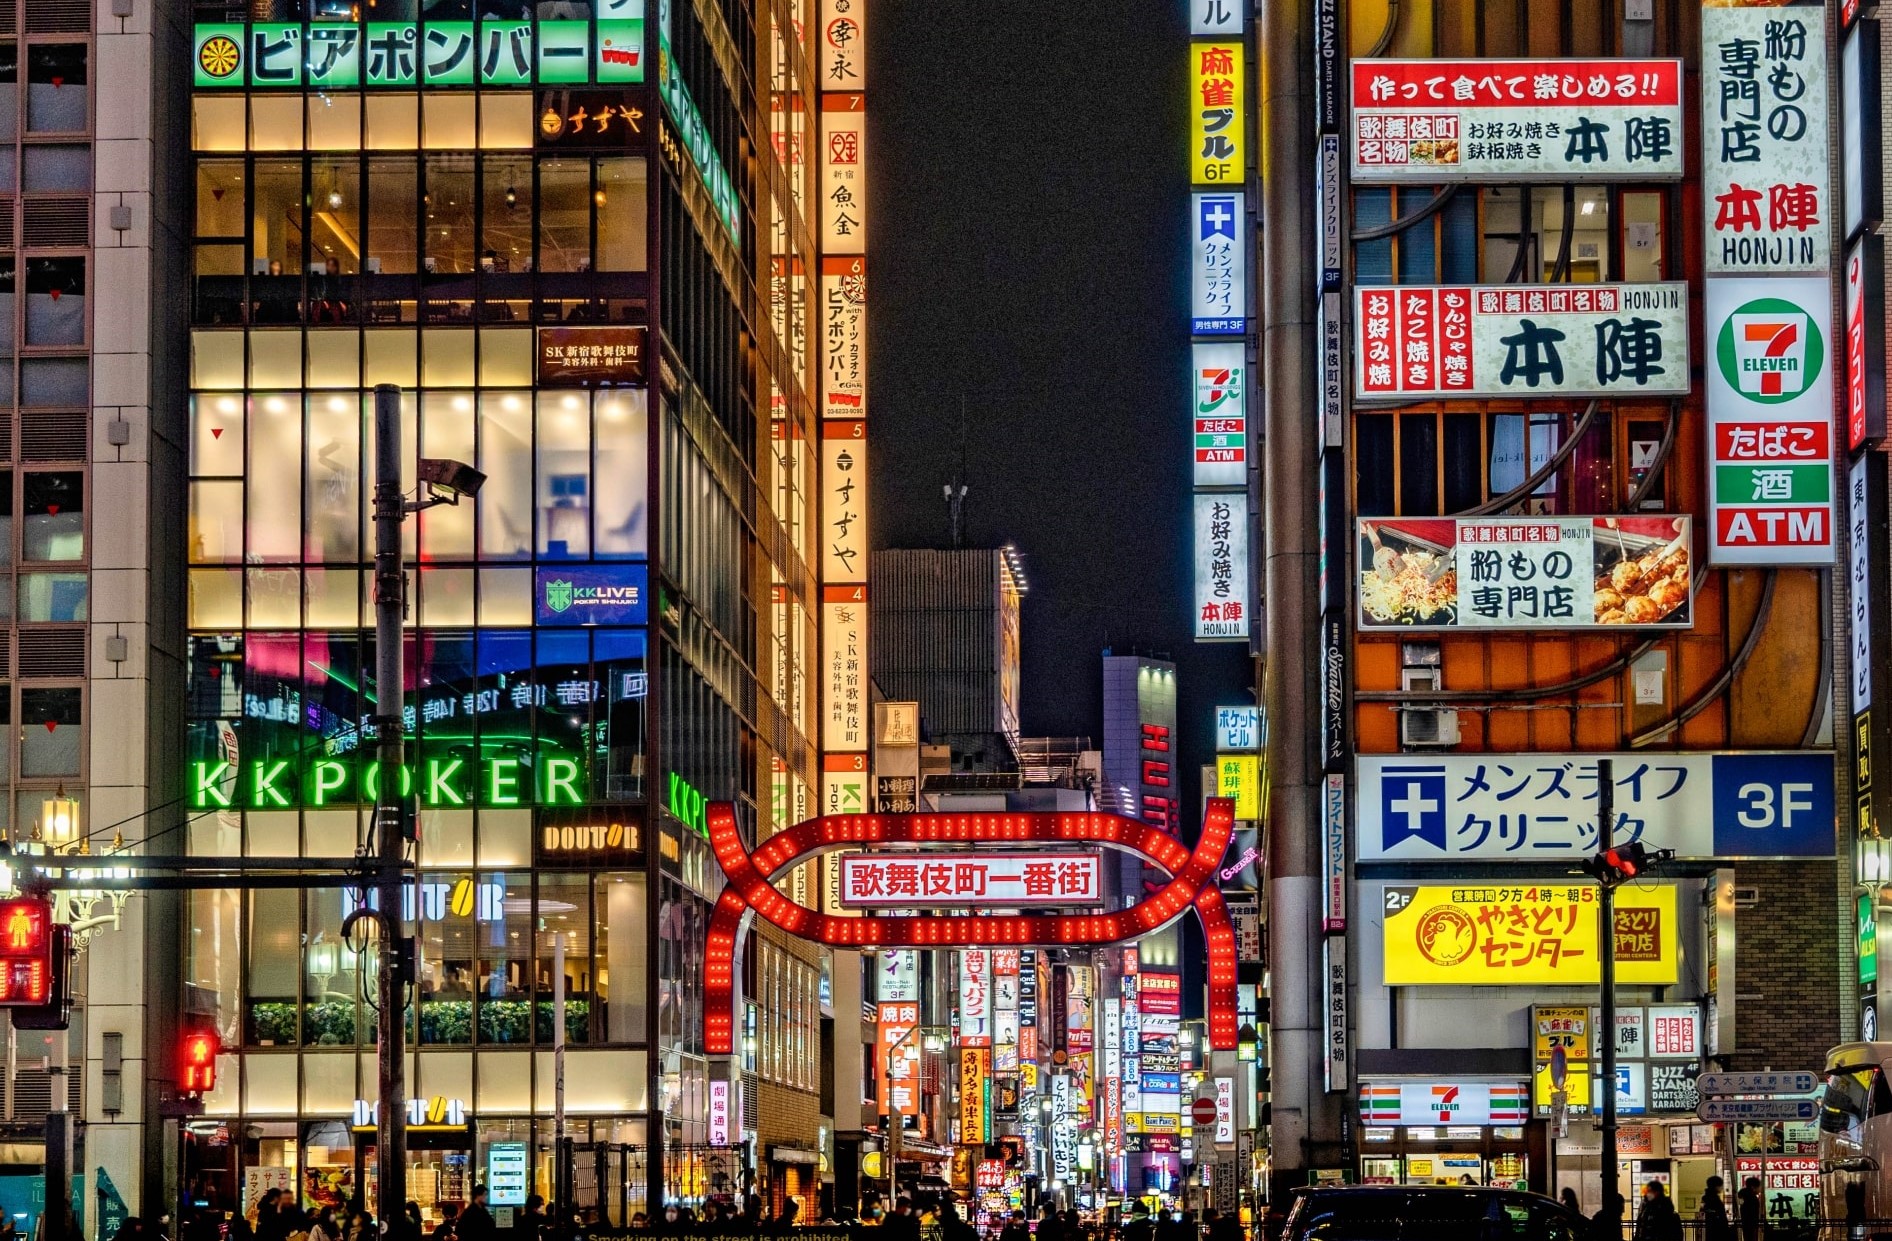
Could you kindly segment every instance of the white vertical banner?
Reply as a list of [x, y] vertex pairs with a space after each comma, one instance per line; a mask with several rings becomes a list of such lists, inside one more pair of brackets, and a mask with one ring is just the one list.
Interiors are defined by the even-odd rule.
[[820, 305], [816, 329], [821, 343], [823, 366], [823, 418], [863, 418], [866, 414], [867, 361], [865, 327], [867, 277], [865, 257], [824, 255], [821, 261]]
[[1323, 970], [1323, 1002], [1326, 1034], [1323, 1057], [1324, 1087], [1330, 1093], [1343, 1093], [1350, 1089], [1349, 1061], [1350, 1041], [1347, 989], [1347, 936], [1340, 935], [1325, 937], [1322, 942]]
[[831, 91], [859, 91], [865, 86], [866, 49], [864, 19], [867, 0], [823, 0], [821, 7], [821, 26], [814, 69], [821, 89]]
[[824, 93], [821, 97], [822, 142], [821, 219], [823, 257], [839, 254], [865, 254], [867, 241], [865, 133], [865, 95], [857, 91]]
[[1199, 493], [1194, 494], [1194, 545], [1195, 555], [1194, 594], [1195, 636], [1198, 641], [1247, 640], [1250, 622], [1250, 575], [1247, 500], [1244, 493]]
[[1199, 36], [1238, 35], [1243, 31], [1243, 0], [1186, 0], [1190, 9], [1191, 34]]
[[1872, 660], [1870, 588], [1869, 471], [1876, 464], [1884, 468], [1872, 452], [1863, 454], [1851, 465], [1848, 487], [1850, 638], [1852, 686], [1851, 705], [1854, 716], [1867, 712], [1872, 706]]
[[959, 989], [960, 1042], [963, 1047], [979, 1048], [992, 1046], [993, 1037], [993, 1012], [990, 949], [967, 949], [960, 952]]
[[[823, 708], [822, 745], [828, 751], [864, 751], [868, 744], [867, 708], [868, 698], [867, 634], [868, 630], [867, 586], [826, 584], [822, 588], [823, 673], [825, 688]], [[865, 804], [851, 811], [828, 809], [827, 813], [863, 813]]]
[[1791, 7], [1704, 7], [1701, 11], [1704, 164], [1701, 195], [1706, 227], [1705, 268], [1707, 275], [1825, 273], [1831, 265], [1833, 201], [1828, 154], [1829, 80], [1825, 5], [1798, 5]]
[[1214, 1080], [1215, 1126], [1215, 1142], [1218, 1147], [1232, 1147], [1235, 1140], [1235, 1086], [1233, 1077], [1217, 1076]]
[[1245, 230], [1245, 194], [1241, 192], [1196, 192], [1191, 198], [1192, 244], [1192, 291], [1191, 332], [1196, 335], [1242, 335], [1247, 327], [1246, 247], [1241, 243]]
[[866, 493], [868, 478], [865, 420], [856, 419], [831, 419], [821, 422], [822, 502], [822, 577], [834, 583], [863, 581], [867, 575], [868, 550]]
[[1247, 391], [1249, 375], [1244, 342], [1195, 342], [1192, 346], [1193, 405], [1193, 481], [1196, 488], [1246, 488], [1248, 465]]

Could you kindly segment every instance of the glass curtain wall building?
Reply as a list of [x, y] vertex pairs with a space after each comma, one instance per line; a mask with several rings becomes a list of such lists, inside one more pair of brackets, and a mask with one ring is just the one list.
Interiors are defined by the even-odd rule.
[[[217, 856], [347, 856], [361, 846], [379, 781], [367, 720], [388, 688], [374, 684], [369, 506], [374, 385], [400, 386], [409, 485], [417, 458], [455, 458], [487, 475], [477, 499], [417, 514], [404, 527], [410, 598], [403, 701], [421, 877], [402, 909], [419, 946], [419, 981], [409, 1011], [410, 1191], [430, 1222], [478, 1182], [495, 1143], [527, 1142], [534, 1190], [550, 1197], [555, 972], [563, 939], [567, 1106], [585, 1192], [616, 1223], [658, 1196], [691, 1199], [744, 1188], [735, 1164], [711, 1156], [742, 1136], [711, 1130], [701, 999], [703, 935], [720, 879], [703, 835], [702, 801], [734, 800], [751, 830], [775, 830], [774, 772], [810, 779], [812, 714], [780, 689], [786, 615], [805, 617], [812, 588], [799, 531], [775, 512], [801, 493], [772, 446], [770, 406], [811, 421], [782, 307], [771, 317], [758, 287], [777, 243], [807, 236], [755, 105], [768, 29], [805, 27], [799, 8], [761, 14], [748, 0], [579, 0], [350, 6], [270, 0], [244, 8], [198, 3], [193, 34], [186, 789], [191, 852]], [[192, 893], [182, 1000], [230, 1050], [206, 1111], [241, 1139], [193, 1146], [186, 1169], [231, 1204], [283, 1183], [314, 1205], [372, 1191], [373, 962], [340, 934], [356, 897], [342, 890]], [[807, 1046], [814, 986], [805, 1013], [781, 1031]]]

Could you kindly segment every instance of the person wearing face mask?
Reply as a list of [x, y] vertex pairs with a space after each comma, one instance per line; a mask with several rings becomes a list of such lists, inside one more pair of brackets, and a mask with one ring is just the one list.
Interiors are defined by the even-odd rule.
[[663, 1235], [676, 1235], [681, 1229], [681, 1211], [676, 1203], [668, 1203], [665, 1208], [662, 1223], [658, 1230]]

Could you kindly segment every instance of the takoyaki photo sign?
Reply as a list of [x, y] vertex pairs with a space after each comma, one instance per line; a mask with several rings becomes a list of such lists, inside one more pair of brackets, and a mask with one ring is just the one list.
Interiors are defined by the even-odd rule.
[[1691, 623], [1692, 526], [1688, 516], [1430, 519], [1364, 519], [1358, 522], [1359, 624], [1363, 630], [1496, 628], [1533, 630], [1602, 627], [1687, 628]]
[[1684, 174], [1683, 75], [1681, 60], [1379, 60], [1352, 62], [1352, 177], [1360, 183], [1411, 181], [1432, 185], [1461, 180], [1492, 181], [1677, 180]]

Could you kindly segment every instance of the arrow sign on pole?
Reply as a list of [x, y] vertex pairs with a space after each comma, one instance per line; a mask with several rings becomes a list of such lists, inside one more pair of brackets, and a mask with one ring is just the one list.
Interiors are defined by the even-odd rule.
[[1697, 1081], [1698, 1092], [1703, 1096], [1754, 1095], [1809, 1095], [1819, 1086], [1816, 1076], [1813, 1072], [1755, 1072], [1739, 1073], [1718, 1072], [1701, 1074]]
[[1705, 1122], [1728, 1122], [1786, 1120], [1806, 1121], [1815, 1119], [1818, 1113], [1818, 1104], [1816, 1100], [1805, 1098], [1776, 1098], [1742, 1099], [1716, 1097], [1702, 1099], [1696, 1110], [1697, 1118]]

